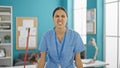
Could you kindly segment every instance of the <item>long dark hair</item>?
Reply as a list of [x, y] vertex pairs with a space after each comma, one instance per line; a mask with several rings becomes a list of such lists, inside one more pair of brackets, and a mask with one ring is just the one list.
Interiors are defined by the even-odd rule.
[[63, 7], [57, 7], [53, 12], [53, 18], [56, 11], [61, 9], [62, 10], [65, 12], [67, 17], [68, 17], [68, 15], [66, 11]]

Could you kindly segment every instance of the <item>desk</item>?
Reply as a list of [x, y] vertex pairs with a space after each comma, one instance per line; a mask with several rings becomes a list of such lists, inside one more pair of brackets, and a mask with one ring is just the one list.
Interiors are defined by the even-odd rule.
[[[0, 67], [1, 68], [24, 68], [24, 66], [14, 66], [12, 67]], [[36, 65], [26, 65], [26, 68], [37, 68]]]
[[83, 67], [101, 67], [106, 65], [110, 65], [108, 63], [101, 61], [97, 60], [93, 62], [95, 63], [87, 63], [92, 60], [90, 59], [82, 59]]
[[[109, 64], [102, 61], [97, 60], [93, 63], [87, 64], [91, 59], [82, 59], [83, 67], [99, 67], [107, 65], [109, 65]], [[26, 68], [37, 68], [37, 66], [35, 65], [26, 65]], [[16, 66], [14, 67], [3, 67], [6, 68], [24, 68], [24, 66]], [[0, 68], [4, 68], [2, 67], [0, 67]]]

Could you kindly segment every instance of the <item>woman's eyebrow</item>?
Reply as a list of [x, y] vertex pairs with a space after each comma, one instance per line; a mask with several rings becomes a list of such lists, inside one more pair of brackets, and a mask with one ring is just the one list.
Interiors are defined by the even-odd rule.
[[54, 16], [57, 17], [59, 17], [59, 15]]

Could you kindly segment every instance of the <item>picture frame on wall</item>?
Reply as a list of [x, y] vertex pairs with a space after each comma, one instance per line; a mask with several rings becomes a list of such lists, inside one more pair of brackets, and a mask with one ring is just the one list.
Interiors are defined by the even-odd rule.
[[94, 9], [88, 9], [87, 12], [87, 34], [96, 34], [96, 8], [92, 8]]

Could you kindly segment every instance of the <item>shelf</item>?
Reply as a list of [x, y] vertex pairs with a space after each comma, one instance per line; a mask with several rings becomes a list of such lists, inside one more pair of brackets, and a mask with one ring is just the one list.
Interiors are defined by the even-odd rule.
[[5, 28], [7, 29], [8, 28], [9, 30], [10, 26], [8, 25], [3, 25], [5, 26], [0, 26], [0, 28], [6, 29]]
[[0, 15], [11, 15], [11, 13], [9, 12], [0, 12]]
[[0, 59], [11, 59], [11, 57], [0, 57]]
[[0, 21], [0, 23], [4, 24], [5, 23], [11, 23], [11, 21]]
[[0, 30], [0, 32], [11, 32], [11, 30], [2, 30], [4, 29]]
[[11, 45], [11, 43], [0, 43], [0, 46], [6, 46]]
[[[0, 61], [3, 61], [1, 62], [0, 63], [0, 65], [4, 65], [9, 66], [9, 67], [13, 65], [13, 55], [12, 57], [13, 53], [12, 49], [13, 51], [12, 44], [13, 46], [12, 41], [11, 43], [12, 39], [12, 35], [13, 37], [12, 32], [12, 6], [0, 6], [0, 37], [1, 39], [0, 48], [3, 48], [5, 51], [5, 57], [0, 57]], [[10, 39], [11, 41], [9, 43], [3, 43], [5, 42], [4, 39], [5, 34], [6, 35], [10, 35], [11, 38]]]

